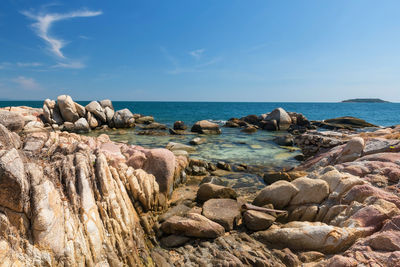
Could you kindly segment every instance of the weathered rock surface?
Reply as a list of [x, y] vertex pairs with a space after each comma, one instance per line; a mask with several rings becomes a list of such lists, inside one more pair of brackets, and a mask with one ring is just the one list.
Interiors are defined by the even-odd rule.
[[204, 202], [202, 214], [209, 219], [218, 223], [224, 227], [226, 231], [230, 231], [234, 229], [238, 223], [241, 216], [240, 211], [240, 207], [236, 200], [232, 199], [211, 199]]
[[135, 120], [133, 115], [128, 109], [124, 109], [115, 112], [113, 119], [114, 126], [117, 128], [127, 128], [132, 127], [134, 126]]
[[70, 96], [66, 95], [61, 95], [57, 97], [57, 104], [60, 111], [62, 117], [64, 121], [70, 122], [74, 122], [79, 119], [79, 115], [77, 111], [76, 106], [74, 102]]
[[227, 198], [236, 199], [237, 195], [235, 191], [231, 188], [213, 184], [209, 183], [203, 183], [199, 188], [197, 192], [197, 201], [201, 203], [206, 201], [210, 199], [223, 198]]
[[269, 113], [265, 119], [267, 121], [271, 121], [275, 120], [277, 123], [279, 131], [280, 130], [287, 130], [290, 126], [292, 122], [292, 120], [288, 113], [283, 109], [282, 108], [278, 108]]
[[196, 122], [192, 127], [190, 131], [202, 134], [221, 134], [221, 131], [218, 125], [219, 124], [213, 123], [212, 122], [205, 120], [204, 120]]
[[25, 125], [25, 123], [24, 118], [20, 115], [16, 113], [7, 111], [5, 110], [0, 110], [0, 123], [11, 131], [18, 131], [22, 130]]
[[251, 230], [256, 231], [265, 230], [269, 228], [273, 223], [276, 219], [275, 217], [263, 212], [252, 210], [247, 210], [243, 215], [243, 220], [246, 227]]

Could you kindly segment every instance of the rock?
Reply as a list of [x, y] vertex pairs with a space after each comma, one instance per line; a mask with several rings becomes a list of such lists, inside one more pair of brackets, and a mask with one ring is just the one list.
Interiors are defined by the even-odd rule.
[[273, 141], [277, 144], [281, 146], [293, 146], [294, 144], [294, 138], [290, 133], [289, 135], [279, 136], [273, 139]]
[[150, 124], [154, 122], [154, 117], [150, 116], [142, 116], [134, 120], [138, 123], [141, 124]]
[[173, 129], [176, 130], [186, 130], [187, 128], [187, 127], [184, 123], [183, 121], [176, 121], [175, 123], [174, 121]]
[[248, 210], [244, 213], [243, 217], [243, 221], [245, 225], [249, 230], [256, 231], [265, 230], [269, 228], [274, 222], [275, 221], [275, 217], [270, 215], [266, 213], [253, 210]]
[[257, 132], [257, 128], [253, 126], [249, 126], [241, 130], [241, 132], [248, 133], [253, 133]]
[[232, 169], [229, 163], [224, 162], [220, 161], [218, 162], [217, 163], [216, 167], [222, 170], [229, 171], [233, 170]]
[[323, 121], [323, 122], [333, 126], [337, 128], [356, 128], [373, 127], [377, 127], [377, 126], [367, 122], [364, 120], [357, 118], [349, 116], [345, 117], [340, 117], [332, 119], [327, 119]]
[[233, 121], [228, 120], [225, 124], [224, 127], [235, 128], [240, 127], [239, 124]]
[[22, 130], [25, 125], [24, 118], [20, 115], [16, 113], [7, 111], [5, 110], [0, 110], [0, 124], [4, 125], [8, 130], [17, 132], [21, 130]]
[[258, 196], [254, 199], [253, 204], [259, 206], [263, 206], [267, 204], [272, 204], [276, 209], [281, 209], [288, 205], [291, 200], [299, 191], [292, 183], [285, 181], [278, 181], [266, 187], [257, 195]]
[[303, 252], [299, 254], [299, 260], [304, 263], [308, 263], [323, 260], [325, 256], [324, 254], [316, 251], [306, 251], [308, 252]]
[[214, 222], [199, 214], [193, 213], [189, 213], [187, 217], [174, 216], [165, 221], [161, 226], [161, 230], [165, 233], [169, 234], [184, 235], [189, 237], [206, 238], [215, 238], [224, 234], [224, 227]]
[[265, 173], [264, 172], [263, 179], [267, 185], [269, 185], [281, 180], [289, 181], [290, 182], [292, 180], [290, 176], [287, 172], [278, 171], [269, 171]]
[[240, 119], [250, 124], [253, 124], [254, 125], [258, 123], [259, 119], [257, 115], [248, 115], [245, 117]]
[[165, 148], [171, 151], [179, 150], [183, 150], [189, 152], [193, 152], [197, 150], [194, 147], [178, 143], [173, 142], [169, 142]]
[[147, 172], [155, 176], [158, 184], [159, 184], [159, 188], [160, 192], [169, 195], [172, 193], [174, 179], [175, 165], [175, 158], [174, 154], [170, 151], [166, 149], [150, 149], [146, 154], [146, 161], [144, 162], [143, 169]]
[[93, 101], [86, 105], [86, 110], [90, 112], [99, 120], [103, 123], [107, 122], [107, 118], [103, 108], [102, 107], [97, 101]]
[[74, 131], [82, 133], [86, 133], [90, 131], [90, 127], [88, 123], [85, 118], [79, 118], [74, 124]]
[[87, 111], [86, 118], [90, 128], [93, 129], [99, 126], [100, 123], [99, 122], [92, 113], [88, 112]]
[[203, 183], [199, 188], [197, 192], [197, 202], [198, 202], [202, 203], [210, 199], [223, 198], [227, 198], [236, 199], [237, 195], [235, 191], [231, 188], [217, 185], [209, 183]]
[[3, 124], [0, 124], [0, 149], [7, 149], [16, 148], [16, 149], [20, 148], [22, 143], [20, 137], [17, 133], [9, 131]]
[[75, 127], [74, 123], [66, 121], [65, 123], [64, 121], [63, 127], [64, 125], [63, 130], [71, 132], [73, 132], [75, 128], [73, 127]]
[[237, 225], [240, 218], [240, 207], [236, 200], [230, 199], [209, 199], [204, 203], [203, 208], [202, 214], [209, 219], [216, 222], [224, 227], [226, 231], [231, 231]]
[[213, 123], [212, 122], [205, 120], [204, 120], [196, 122], [192, 127], [190, 131], [202, 134], [221, 134], [221, 131], [218, 125], [219, 124]]
[[23, 212], [29, 198], [29, 182], [26, 176], [23, 162], [15, 148], [10, 149], [12, 150], [0, 150], [0, 205], [7, 208], [17, 212]]
[[187, 214], [187, 213], [192, 209], [184, 204], [179, 204], [175, 206], [174, 206], [167, 211], [167, 212], [158, 217], [159, 222], [163, 222], [173, 216], [183, 216]]
[[84, 117], [86, 113], [86, 111], [85, 107], [84, 107], [81, 105], [75, 102], [74, 105], [75, 103], [75, 107], [77, 111], [77, 112], [80, 117]]
[[192, 139], [189, 143], [192, 145], [198, 145], [202, 144], [206, 142], [206, 139], [204, 138], [196, 137]]
[[189, 237], [177, 235], [169, 235], [171, 236], [164, 237], [161, 239], [161, 243], [163, 246], [168, 248], [173, 247], [177, 247], [181, 246], [189, 241], [190, 239]]
[[199, 166], [194, 166], [190, 168], [192, 169], [191, 170], [190, 174], [194, 176], [201, 176], [208, 175], [207, 169], [205, 167]]
[[104, 112], [106, 117], [106, 121], [107, 123], [111, 123], [113, 119], [115, 113], [114, 110], [107, 106], [107, 107], [104, 108]]
[[135, 120], [132, 113], [127, 109], [123, 109], [116, 112], [115, 113], [113, 119], [114, 124], [115, 128], [127, 128], [134, 127]]
[[292, 121], [289, 115], [285, 110], [281, 108], [276, 108], [278, 109], [275, 109], [267, 116], [265, 120], [268, 121], [276, 120], [278, 127], [279, 130], [287, 130], [291, 124], [292, 122]]
[[341, 163], [350, 161], [354, 161], [356, 159], [360, 157], [363, 151], [365, 143], [364, 144], [364, 139], [360, 137], [355, 137], [346, 143], [346, 145], [340, 153], [336, 161], [337, 163]]
[[106, 109], [107, 107], [112, 110], [114, 110], [114, 108], [111, 100], [107, 99], [103, 99], [105, 100], [101, 100], [99, 103], [103, 109]]
[[169, 128], [168, 130], [171, 135], [181, 135], [185, 134], [184, 131], [180, 130], [176, 130]]
[[73, 123], [77, 120], [79, 119], [79, 115], [77, 111], [75, 103], [69, 95], [61, 95], [57, 97], [57, 105], [59, 108], [62, 117], [64, 121]]
[[275, 131], [279, 130], [278, 123], [276, 120], [271, 120], [265, 121], [265, 120], [260, 123], [262, 128], [263, 129], [269, 131]]
[[268, 246], [272, 246], [280, 248], [287, 248], [295, 250], [311, 250], [329, 254], [334, 254], [345, 250], [352, 245], [359, 236], [361, 231], [355, 228], [337, 227], [318, 222], [291, 222], [284, 225], [271, 227], [267, 230], [258, 232], [253, 235], [255, 238]]
[[313, 179], [302, 177], [303, 178], [298, 178], [293, 181], [292, 185], [296, 187], [299, 191], [291, 200], [290, 203], [292, 205], [300, 205], [316, 203], [319, 204], [328, 196], [329, 192], [329, 185], [324, 180], [318, 179]]
[[166, 125], [155, 122], [153, 122], [143, 127], [142, 128], [146, 130], [166, 130], [167, 128], [167, 126]]

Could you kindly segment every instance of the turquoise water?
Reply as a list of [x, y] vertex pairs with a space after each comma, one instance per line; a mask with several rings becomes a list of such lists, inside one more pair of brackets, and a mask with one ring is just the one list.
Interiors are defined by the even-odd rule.
[[[191, 102], [118, 102], [113, 102], [115, 109], [129, 108], [133, 113], [137, 113], [154, 116], [155, 120], [171, 127], [176, 120], [182, 120], [190, 127], [195, 121], [206, 119], [212, 120], [222, 125], [227, 120], [232, 117], [240, 117], [250, 114], [260, 114], [268, 112], [277, 107], [282, 107], [288, 111], [303, 113], [309, 120], [319, 120], [343, 116], [352, 116], [361, 118], [377, 125], [387, 126], [400, 124], [400, 103], [243, 103]], [[222, 160], [235, 163], [243, 163], [271, 168], [285, 166], [290, 167], [299, 163], [292, 158], [300, 152], [277, 146], [272, 140], [276, 136], [284, 133], [261, 131], [250, 135], [242, 132], [238, 129], [222, 128], [222, 134], [215, 136], [203, 136], [208, 140], [203, 144], [197, 147], [195, 152], [191, 156], [212, 161]], [[145, 136], [135, 134], [141, 129], [137, 127], [136, 129], [112, 130], [106, 132], [112, 140], [148, 147], [163, 147], [170, 141], [186, 144], [197, 135], [192, 134], [177, 136], [168, 135], [164, 136]], [[16, 106], [23, 105], [35, 107], [42, 107], [42, 101], [0, 101], [0, 106]], [[94, 131], [89, 135], [98, 135], [103, 132]], [[85, 106], [88, 102], [78, 102]]]

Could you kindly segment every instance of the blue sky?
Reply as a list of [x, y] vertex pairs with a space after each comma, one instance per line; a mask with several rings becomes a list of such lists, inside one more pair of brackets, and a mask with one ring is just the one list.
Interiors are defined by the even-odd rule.
[[400, 103], [400, 1], [339, 0], [331, 1], [307, 0], [303, 1], [229, 0], [134, 1], [84, 0], [54, 1], [24, 0], [0, 0], [0, 98], [23, 99], [35, 99], [54, 98], [60, 94], [70, 94], [75, 100], [87, 100], [107, 98], [115, 100], [198, 101], [258, 101], [327, 102], [359, 97], [377, 97]]

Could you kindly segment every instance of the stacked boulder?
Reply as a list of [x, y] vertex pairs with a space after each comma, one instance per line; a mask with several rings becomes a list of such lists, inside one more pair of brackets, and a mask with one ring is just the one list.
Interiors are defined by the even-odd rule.
[[69, 95], [61, 95], [57, 97], [57, 101], [46, 99], [43, 106], [43, 121], [51, 125], [53, 128], [76, 132], [88, 132], [92, 129], [105, 125], [112, 128], [130, 128], [135, 126], [135, 116], [127, 109], [123, 109], [115, 112], [111, 100], [93, 101], [86, 105], [85, 107], [73, 101]]
[[287, 112], [282, 108], [275, 108], [272, 112], [263, 114], [259, 116], [255, 115], [249, 115], [245, 117], [239, 118], [233, 118], [229, 119], [225, 125], [225, 127], [240, 127], [245, 128], [241, 131], [248, 133], [252, 133], [257, 131], [257, 129], [261, 129], [271, 131], [287, 131], [292, 132], [296, 131], [300, 132], [304, 132], [308, 129], [312, 128], [311, 124], [303, 114], [291, 112]]

